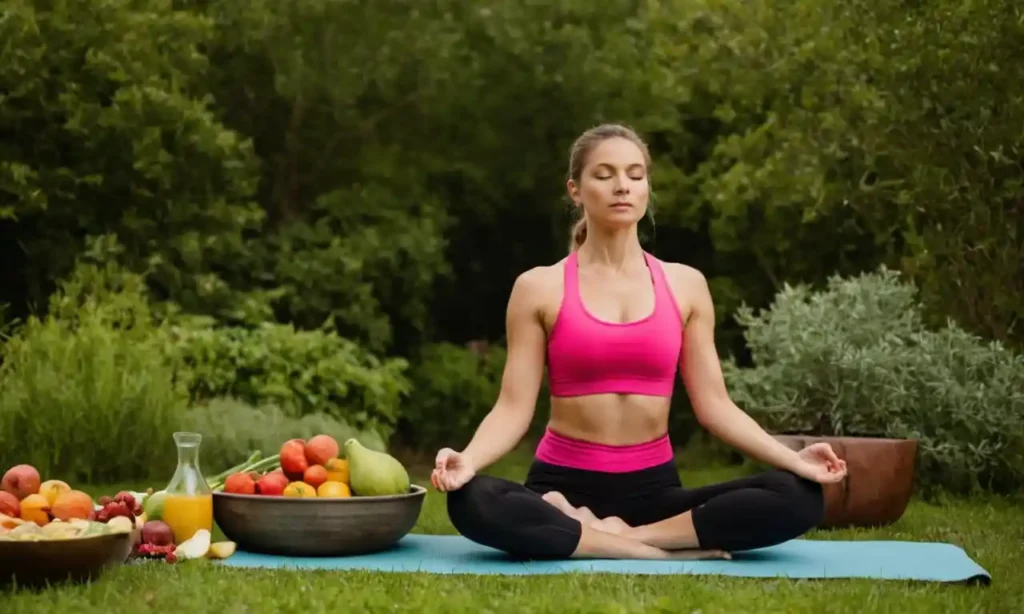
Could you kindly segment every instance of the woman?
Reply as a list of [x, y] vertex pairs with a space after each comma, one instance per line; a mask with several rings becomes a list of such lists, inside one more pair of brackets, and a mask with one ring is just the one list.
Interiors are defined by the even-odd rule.
[[[800, 536], [818, 523], [824, 510], [821, 484], [843, 480], [847, 468], [827, 444], [814, 444], [797, 453], [774, 440], [729, 399], [714, 342], [714, 308], [705, 278], [692, 267], [660, 261], [642, 250], [636, 229], [648, 206], [650, 157], [646, 146], [631, 129], [607, 124], [587, 131], [576, 142], [570, 154], [568, 192], [582, 216], [571, 234], [570, 255], [555, 265], [530, 269], [515, 280], [507, 308], [507, 358], [498, 399], [462, 453], [447, 448], [438, 452], [431, 483], [447, 495], [449, 516], [458, 531], [473, 541], [525, 558], [729, 558], [729, 552], [765, 547]], [[667, 433], [670, 401], [678, 369], [700, 424], [728, 444], [778, 469], [716, 485], [686, 490], [680, 483]], [[517, 446], [530, 425], [546, 365], [552, 399], [550, 420], [524, 485], [478, 473]]]

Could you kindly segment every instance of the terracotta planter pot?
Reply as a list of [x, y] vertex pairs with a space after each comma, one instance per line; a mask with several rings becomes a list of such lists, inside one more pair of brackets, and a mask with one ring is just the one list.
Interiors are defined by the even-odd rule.
[[775, 435], [776, 439], [797, 451], [813, 443], [828, 442], [837, 455], [847, 463], [847, 476], [841, 483], [824, 485], [825, 515], [819, 526], [829, 528], [884, 526], [897, 521], [904, 512], [912, 493], [918, 443], [912, 440], [859, 437], [844, 437], [797, 435]]

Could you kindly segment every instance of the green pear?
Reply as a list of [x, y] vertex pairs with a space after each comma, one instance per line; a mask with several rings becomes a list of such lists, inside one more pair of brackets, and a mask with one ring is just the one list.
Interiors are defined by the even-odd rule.
[[163, 515], [163, 507], [166, 494], [165, 489], [152, 494], [145, 498], [145, 502], [142, 504], [143, 510], [148, 520], [161, 520]]
[[358, 496], [382, 496], [404, 494], [410, 491], [410, 479], [406, 468], [395, 458], [387, 453], [371, 450], [363, 446], [354, 438], [350, 438], [344, 443], [345, 454], [349, 464], [350, 485], [354, 494]]

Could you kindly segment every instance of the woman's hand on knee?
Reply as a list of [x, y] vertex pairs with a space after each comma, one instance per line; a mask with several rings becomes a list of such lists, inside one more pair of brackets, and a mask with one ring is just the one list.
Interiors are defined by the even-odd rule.
[[474, 477], [475, 471], [470, 458], [450, 448], [444, 448], [438, 452], [435, 462], [435, 467], [431, 475], [431, 482], [438, 491], [445, 492], [458, 490]]
[[839, 482], [846, 477], [847, 471], [846, 462], [838, 457], [828, 443], [820, 442], [809, 445], [802, 449], [798, 455], [801, 461], [799, 465], [792, 470], [795, 474], [818, 483], [827, 484]]

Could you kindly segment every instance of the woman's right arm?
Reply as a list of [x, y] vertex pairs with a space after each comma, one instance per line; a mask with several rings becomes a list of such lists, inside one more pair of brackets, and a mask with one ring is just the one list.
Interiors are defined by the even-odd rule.
[[471, 441], [462, 452], [476, 472], [484, 469], [512, 450], [527, 432], [533, 417], [545, 366], [546, 336], [542, 325], [540, 307], [544, 291], [541, 269], [533, 269], [518, 276], [513, 286], [507, 306], [506, 321], [507, 354], [499, 394], [495, 404], [479, 425]]

